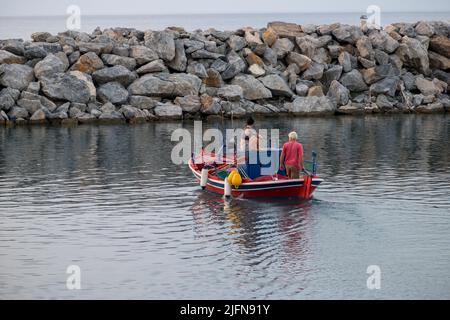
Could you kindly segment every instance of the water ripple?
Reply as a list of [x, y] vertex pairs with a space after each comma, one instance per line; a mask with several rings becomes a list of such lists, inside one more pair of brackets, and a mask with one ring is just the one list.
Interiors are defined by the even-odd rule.
[[[319, 170], [325, 181], [316, 192], [313, 201], [303, 202], [293, 199], [228, 200], [200, 190], [186, 167], [173, 165], [170, 160], [171, 142], [167, 140], [172, 129], [183, 126], [192, 131], [192, 124], [147, 124], [140, 126], [82, 126], [78, 128], [0, 128], [0, 298], [74, 298], [73, 294], [64, 289], [67, 265], [78, 263], [83, 271], [85, 288], [79, 298], [236, 298], [257, 299], [334, 298], [449, 297], [450, 282], [447, 275], [450, 264], [448, 249], [450, 242], [450, 144], [450, 117], [387, 116], [366, 118], [299, 119], [260, 121], [257, 125], [282, 128], [282, 136], [293, 129], [298, 130], [307, 153], [313, 149], [319, 152]], [[381, 264], [386, 279], [381, 294], [365, 289], [366, 267], [370, 264]], [[410, 290], [409, 279], [415, 279], [415, 290]], [[226, 123], [208, 123], [212, 126], [230, 126]]]

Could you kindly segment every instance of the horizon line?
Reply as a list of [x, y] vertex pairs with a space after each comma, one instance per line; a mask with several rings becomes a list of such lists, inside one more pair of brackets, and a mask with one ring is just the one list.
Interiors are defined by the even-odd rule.
[[[364, 14], [364, 11], [332, 11], [328, 12], [324, 11], [307, 11], [305, 12], [241, 12], [237, 13], [229, 12], [224, 13], [212, 12], [186, 13], [148, 13], [140, 14], [142, 13], [130, 14], [82, 14], [82, 16], [89, 17], [108, 17], [131, 16], [176, 16], [199, 15], [250, 15], [273, 14], [289, 14], [287, 15], [296, 14], [350, 14]], [[0, 15], [0, 18], [35, 18], [58, 17], [65, 17], [69, 14], [51, 14], [49, 15]], [[386, 13], [399, 13], [403, 14], [416, 13], [434, 13], [443, 14], [448, 13], [450, 14], [450, 10], [448, 11], [383, 11]], [[450, 16], [449, 16], [448, 20], [450, 20]]]

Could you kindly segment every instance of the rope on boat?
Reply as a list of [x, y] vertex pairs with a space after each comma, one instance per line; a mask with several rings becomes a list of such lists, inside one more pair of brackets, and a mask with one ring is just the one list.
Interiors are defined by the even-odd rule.
[[250, 179], [248, 175], [243, 167], [238, 167], [238, 170], [239, 172], [244, 178], [249, 179]]

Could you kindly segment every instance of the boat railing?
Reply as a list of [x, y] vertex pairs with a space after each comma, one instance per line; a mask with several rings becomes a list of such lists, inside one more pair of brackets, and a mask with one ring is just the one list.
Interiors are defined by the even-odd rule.
[[[225, 149], [222, 147], [219, 152], [213, 155], [204, 155], [211, 161], [203, 163], [211, 165], [211, 171], [215, 171], [217, 169], [225, 170], [234, 167], [238, 168], [241, 173], [244, 177], [252, 179], [261, 175], [261, 169], [271, 167], [273, 162], [266, 164], [261, 161], [261, 154], [264, 153], [271, 161], [275, 161], [276, 165], [275, 171], [268, 175], [278, 174], [285, 175], [284, 171], [279, 170], [279, 162], [281, 151], [281, 149], [268, 148], [264, 150], [252, 151], [247, 150], [242, 158], [237, 156], [239, 155], [234, 153], [233, 158], [228, 159], [226, 154], [222, 153]], [[311, 160], [304, 160], [304, 165], [303, 172], [310, 176], [316, 176], [317, 172], [317, 153], [313, 151]], [[191, 156], [193, 161], [195, 156], [192, 152]], [[223, 162], [224, 158], [228, 161]], [[201, 155], [203, 158], [203, 149]], [[252, 162], [256, 160], [256, 164]], [[237, 161], [239, 157], [241, 160]]]

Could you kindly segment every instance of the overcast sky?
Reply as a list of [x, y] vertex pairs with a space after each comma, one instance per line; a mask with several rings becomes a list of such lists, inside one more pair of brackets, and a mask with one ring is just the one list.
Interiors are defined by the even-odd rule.
[[367, 6], [373, 4], [380, 6], [384, 12], [435, 12], [450, 11], [450, 0], [326, 0], [234, 0], [106, 0], [0, 0], [0, 16], [65, 15], [67, 6], [74, 4], [78, 5], [81, 9], [82, 14], [91, 15], [116, 15], [139, 14], [172, 14], [193, 13], [255, 13], [298, 12], [364, 12]]

